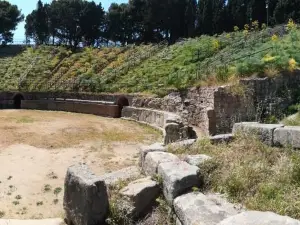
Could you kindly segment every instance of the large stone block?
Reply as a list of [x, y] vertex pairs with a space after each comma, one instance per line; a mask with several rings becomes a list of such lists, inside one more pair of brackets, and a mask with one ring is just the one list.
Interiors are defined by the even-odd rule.
[[[174, 209], [177, 216], [182, 225], [193, 225], [197, 224], [206, 225], [215, 225], [229, 216], [236, 215], [238, 212], [233, 205], [227, 202], [223, 199], [218, 197], [219, 196], [213, 195], [207, 196], [201, 193], [190, 193], [177, 197], [174, 201]], [[239, 223], [238, 225], [244, 224], [243, 223]]]
[[193, 187], [200, 187], [199, 168], [196, 166], [192, 166], [186, 162], [180, 161], [171, 162], [161, 163], [158, 167], [158, 175], [162, 177], [163, 183], [163, 192], [166, 199], [169, 204], [172, 205], [174, 198], [184, 193], [189, 190]]
[[210, 137], [210, 140], [212, 144], [216, 144], [227, 143], [231, 142], [233, 139], [233, 134], [219, 134], [221, 135], [217, 135]]
[[185, 161], [191, 165], [198, 166], [201, 164], [202, 164], [206, 161], [212, 159], [212, 157], [202, 154], [198, 155], [189, 155], [185, 156], [184, 161]]
[[156, 174], [158, 166], [162, 163], [176, 161], [174, 162], [178, 162], [181, 160], [175, 155], [170, 153], [164, 152], [150, 152], [146, 155], [145, 160], [145, 161], [143, 165], [143, 170], [146, 175], [150, 175], [151, 176]]
[[290, 146], [294, 148], [300, 148], [300, 127], [294, 127], [286, 126], [288, 127], [279, 128], [275, 129], [274, 134], [274, 145], [279, 146], [289, 147]]
[[220, 225], [300, 225], [300, 221], [291, 218], [286, 216], [282, 216], [271, 212], [250, 211], [249, 211], [246, 211], [234, 216], [228, 217], [230, 218], [225, 219], [219, 223], [217, 224]]
[[66, 218], [69, 224], [80, 225], [92, 225], [101, 224], [105, 221], [108, 211], [109, 207], [107, 191], [106, 186], [104, 180], [97, 176], [92, 173], [89, 169], [87, 165], [83, 164], [77, 164], [79, 165], [74, 165], [68, 168], [67, 173], [65, 180], [65, 185], [64, 200], [63, 204], [66, 215]]
[[143, 166], [145, 159], [146, 155], [150, 152], [165, 152], [166, 150], [164, 146], [162, 145], [164, 144], [159, 143], [155, 143], [149, 146], [142, 147], [140, 150], [139, 165], [140, 167], [144, 167]]
[[264, 143], [270, 146], [272, 146], [274, 145], [273, 140], [273, 134], [275, 129], [283, 127], [285, 125], [279, 124], [262, 124], [254, 122], [244, 122], [242, 123], [238, 123], [234, 124], [233, 131], [233, 133], [234, 135], [240, 132], [247, 134], [253, 135], [257, 135], [260, 140]]
[[136, 179], [140, 177], [141, 176], [141, 172], [139, 168], [135, 166], [131, 166], [129, 167], [123, 168], [123, 169], [102, 175], [101, 177], [109, 188], [118, 184], [119, 182], [129, 180]]
[[160, 192], [160, 188], [159, 186], [155, 181], [151, 180], [151, 177], [147, 177], [132, 182], [122, 189], [120, 191], [121, 198], [122, 198], [120, 206], [125, 206], [125, 210], [131, 217], [136, 218], [144, 215], [150, 210], [151, 210], [155, 203], [156, 198], [158, 197]]

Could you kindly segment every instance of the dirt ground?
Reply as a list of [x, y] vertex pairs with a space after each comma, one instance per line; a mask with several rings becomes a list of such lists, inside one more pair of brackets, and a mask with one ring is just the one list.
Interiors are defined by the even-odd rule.
[[34, 219], [62, 217], [63, 213], [62, 203], [64, 178], [67, 168], [74, 163], [83, 162], [87, 163], [95, 174], [100, 175], [115, 170], [136, 164], [138, 149], [141, 145], [151, 144], [155, 141], [161, 141], [161, 135], [151, 128], [132, 122], [119, 119], [104, 118], [91, 115], [77, 114], [62, 112], [54, 112], [15, 110], [0, 110], [0, 117], [0, 218]]

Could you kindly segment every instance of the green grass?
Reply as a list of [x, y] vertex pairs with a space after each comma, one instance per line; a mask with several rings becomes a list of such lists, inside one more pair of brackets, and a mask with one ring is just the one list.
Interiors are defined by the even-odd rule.
[[295, 114], [291, 116], [287, 117], [284, 119], [283, 119], [282, 123], [287, 126], [300, 126], [300, 113], [296, 113], [298, 114]]
[[287, 148], [274, 148], [264, 145], [254, 136], [240, 136], [233, 142], [227, 145], [211, 145], [208, 140], [200, 140], [195, 146], [188, 150], [188, 154], [206, 154], [212, 156], [213, 159], [205, 162], [200, 168], [204, 182], [203, 191], [210, 191], [222, 193], [228, 197], [230, 201], [243, 204], [248, 210], [272, 211], [279, 214], [289, 216], [300, 220], [300, 197], [299, 193], [300, 187], [300, 153]]
[[[241, 31], [212, 36], [203, 36], [191, 39], [187, 39], [170, 46], [162, 45], [145, 45], [97, 49], [85, 48], [72, 52], [63, 47], [41, 46], [35, 49], [29, 48], [15, 57], [0, 57], [0, 89], [8, 90], [17, 89], [19, 78], [26, 75], [26, 79], [23, 85], [24, 89], [53, 90], [70, 90], [74, 89], [83, 92], [107, 92], [146, 93], [163, 95], [171, 91], [194, 86], [207, 86], [234, 82], [240, 78], [252, 76], [276, 76], [279, 72], [288, 70], [293, 71], [298, 69], [298, 62], [300, 62], [300, 31], [295, 27], [287, 31], [282, 32], [283, 27], [263, 29], [264, 30]], [[79, 83], [74, 86], [65, 86], [59, 82], [74, 81], [76, 78]], [[46, 84], [49, 80], [52, 84], [49, 88]], [[35, 60], [33, 67], [27, 70]]]

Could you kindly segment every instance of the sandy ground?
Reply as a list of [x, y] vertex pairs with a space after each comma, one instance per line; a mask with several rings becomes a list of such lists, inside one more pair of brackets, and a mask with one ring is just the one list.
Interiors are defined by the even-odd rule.
[[150, 128], [132, 122], [116, 119], [105, 118], [89, 115], [60, 112], [1, 110], [0, 116], [0, 218], [19, 219], [59, 218], [63, 216], [62, 202], [64, 177], [68, 166], [80, 162], [87, 163], [95, 174], [100, 175], [115, 170], [136, 164], [137, 160], [138, 147], [161, 140], [160, 134]]

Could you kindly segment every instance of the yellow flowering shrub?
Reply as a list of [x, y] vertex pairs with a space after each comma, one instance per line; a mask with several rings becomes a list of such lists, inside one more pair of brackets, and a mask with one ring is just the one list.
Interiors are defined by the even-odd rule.
[[272, 56], [268, 54], [266, 55], [262, 58], [263, 63], [264, 62], [267, 63], [275, 61], [276, 57]]
[[295, 29], [296, 27], [296, 26], [295, 22], [291, 19], [290, 18], [287, 25], [287, 29], [290, 31]]
[[218, 51], [220, 47], [220, 44], [218, 40], [216, 38], [214, 41], [213, 39], [212, 46], [213, 44], [213, 49], [214, 51]]
[[278, 41], [278, 37], [275, 33], [271, 38], [272, 42], [277, 42]]
[[293, 58], [291, 58], [288, 63], [289, 63], [289, 69], [290, 71], [294, 71], [296, 69], [297, 65], [297, 63], [295, 59]]

